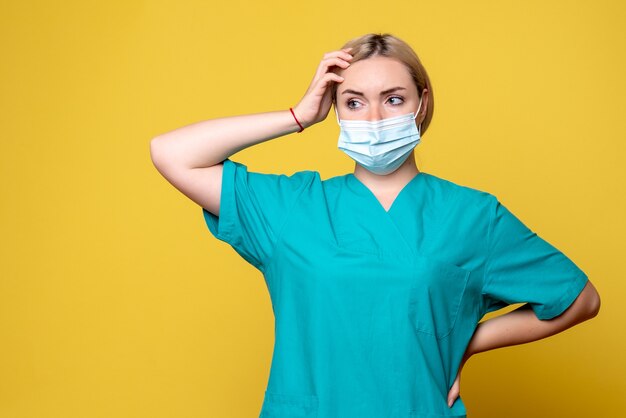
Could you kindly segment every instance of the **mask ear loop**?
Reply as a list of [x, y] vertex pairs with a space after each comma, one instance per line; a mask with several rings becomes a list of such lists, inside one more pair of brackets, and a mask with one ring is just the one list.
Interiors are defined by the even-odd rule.
[[[419, 112], [420, 111], [422, 102], [422, 98], [420, 98], [420, 102], [417, 110], [414, 115], [414, 119], [416, 119]], [[421, 137], [421, 122], [418, 126], [418, 131]]]
[[422, 99], [420, 99], [420, 102], [417, 110], [414, 115], [414, 119], [416, 119], [421, 107], [422, 101]]
[[334, 105], [333, 104], [333, 108], [335, 112], [336, 116], [337, 123], [340, 127], [341, 125], [339, 121], [337, 110], [336, 106]]

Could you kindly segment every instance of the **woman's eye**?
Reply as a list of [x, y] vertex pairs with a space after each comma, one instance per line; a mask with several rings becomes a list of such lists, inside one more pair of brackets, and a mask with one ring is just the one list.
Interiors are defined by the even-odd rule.
[[402, 103], [403, 101], [403, 99], [401, 97], [397, 96], [393, 96], [392, 98], [391, 96], [389, 100], [397, 99], [401, 101], [399, 102], [395, 103], [391, 103], [397, 105]]
[[[402, 97], [398, 96], [393, 96], [388, 99], [390, 100], [392, 105], [396, 106], [401, 104], [404, 103], [404, 99]], [[346, 104], [349, 109], [355, 109], [359, 107], [361, 107], [360, 106], [359, 102], [354, 99], [349, 99], [346, 103]]]
[[347, 105], [348, 108], [353, 109], [355, 108], [355, 106], [351, 106], [352, 103], [358, 104], [358, 102], [352, 99], [350, 100], [348, 100]]

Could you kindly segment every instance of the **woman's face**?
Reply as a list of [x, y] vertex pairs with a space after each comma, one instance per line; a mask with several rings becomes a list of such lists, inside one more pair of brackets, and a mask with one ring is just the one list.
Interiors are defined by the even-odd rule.
[[[392, 58], [380, 56], [375, 56], [353, 63], [349, 67], [336, 72], [345, 79], [337, 85], [336, 99], [337, 103], [336, 108], [340, 119], [376, 121], [417, 111], [419, 100], [417, 89], [407, 68], [399, 61]], [[425, 96], [415, 123], [419, 124], [424, 118], [427, 101]]]

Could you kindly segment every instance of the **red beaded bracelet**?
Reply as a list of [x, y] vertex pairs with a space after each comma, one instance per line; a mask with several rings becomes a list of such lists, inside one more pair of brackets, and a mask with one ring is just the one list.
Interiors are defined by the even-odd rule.
[[296, 132], [298, 133], [302, 132], [304, 129], [303, 127], [297, 119], [294, 113], [292, 108], [290, 106], [290, 110], [293, 116], [300, 128], [300, 130]]

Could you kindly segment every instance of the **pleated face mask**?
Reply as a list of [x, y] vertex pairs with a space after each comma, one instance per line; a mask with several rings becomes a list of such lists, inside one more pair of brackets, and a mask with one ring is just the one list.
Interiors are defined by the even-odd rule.
[[417, 112], [375, 121], [339, 119], [336, 108], [335, 111], [340, 129], [338, 148], [344, 152], [363, 167], [376, 174], [383, 175], [391, 173], [400, 167], [421, 140], [420, 131], [415, 122], [423, 101], [421, 98]]

